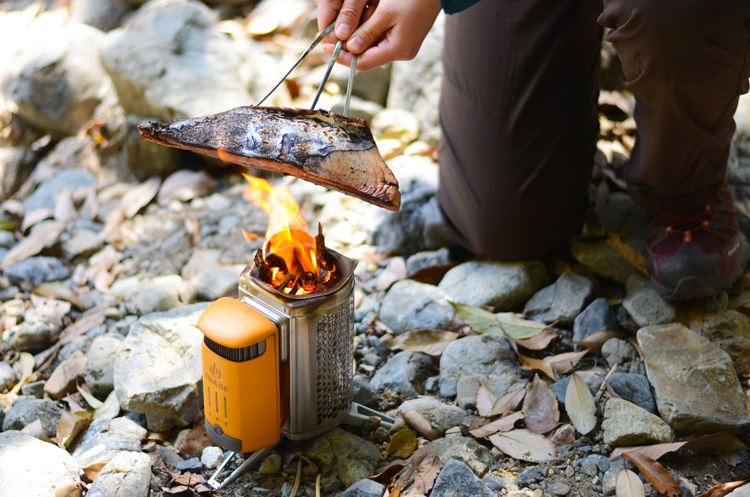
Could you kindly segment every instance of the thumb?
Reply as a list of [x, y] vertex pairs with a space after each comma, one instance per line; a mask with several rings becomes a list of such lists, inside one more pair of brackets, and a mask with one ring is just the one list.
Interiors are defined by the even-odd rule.
[[360, 54], [375, 44], [380, 39], [382, 35], [392, 27], [391, 16], [382, 10], [376, 8], [372, 16], [363, 23], [357, 29], [348, 39], [346, 45], [346, 49], [355, 54]]

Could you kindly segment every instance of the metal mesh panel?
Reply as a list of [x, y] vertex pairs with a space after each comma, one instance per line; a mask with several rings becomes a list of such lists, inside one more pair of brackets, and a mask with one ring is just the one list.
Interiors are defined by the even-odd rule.
[[317, 387], [317, 402], [316, 411], [318, 424], [330, 419], [336, 418], [343, 411], [348, 411], [352, 400], [353, 392], [351, 387], [353, 372], [352, 366], [354, 326], [353, 316], [354, 308], [354, 299], [352, 294], [348, 303], [340, 306], [337, 311], [329, 313], [319, 320], [316, 331]]

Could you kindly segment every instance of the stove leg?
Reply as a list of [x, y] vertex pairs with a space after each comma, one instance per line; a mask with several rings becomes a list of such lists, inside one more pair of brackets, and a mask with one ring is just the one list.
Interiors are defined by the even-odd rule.
[[387, 429], [390, 429], [395, 421], [395, 419], [379, 412], [352, 401], [349, 412], [343, 422], [346, 424], [359, 427], [372, 416], [376, 416], [381, 419], [380, 424]]
[[230, 451], [228, 455], [217, 469], [210, 479], [207, 481], [207, 485], [215, 490], [219, 488], [220, 486], [219, 482], [216, 479], [221, 472], [227, 465], [227, 464], [233, 460], [237, 453]]
[[[265, 458], [272, 450], [276, 445], [258, 450], [253, 453], [236, 469], [224, 480], [218, 488], [219, 490], [225, 488], [225, 487]], [[216, 475], [214, 475], [213, 480]]]

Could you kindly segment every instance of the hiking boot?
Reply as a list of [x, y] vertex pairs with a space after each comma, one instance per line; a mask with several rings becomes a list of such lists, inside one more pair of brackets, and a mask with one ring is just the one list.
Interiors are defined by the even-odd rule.
[[726, 180], [723, 188], [714, 200], [700, 209], [689, 213], [662, 213], [649, 216], [646, 232], [646, 245], [648, 253], [648, 267], [652, 282], [662, 297], [668, 300], [682, 300], [711, 296], [729, 289], [742, 273], [747, 259], [747, 245], [741, 240], [734, 204]]

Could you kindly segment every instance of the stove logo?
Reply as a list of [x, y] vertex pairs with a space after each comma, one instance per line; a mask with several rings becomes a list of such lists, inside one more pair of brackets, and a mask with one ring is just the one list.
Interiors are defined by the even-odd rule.
[[210, 369], [211, 374], [217, 379], [220, 379], [221, 377], [221, 372], [217, 366], [215, 362]]

